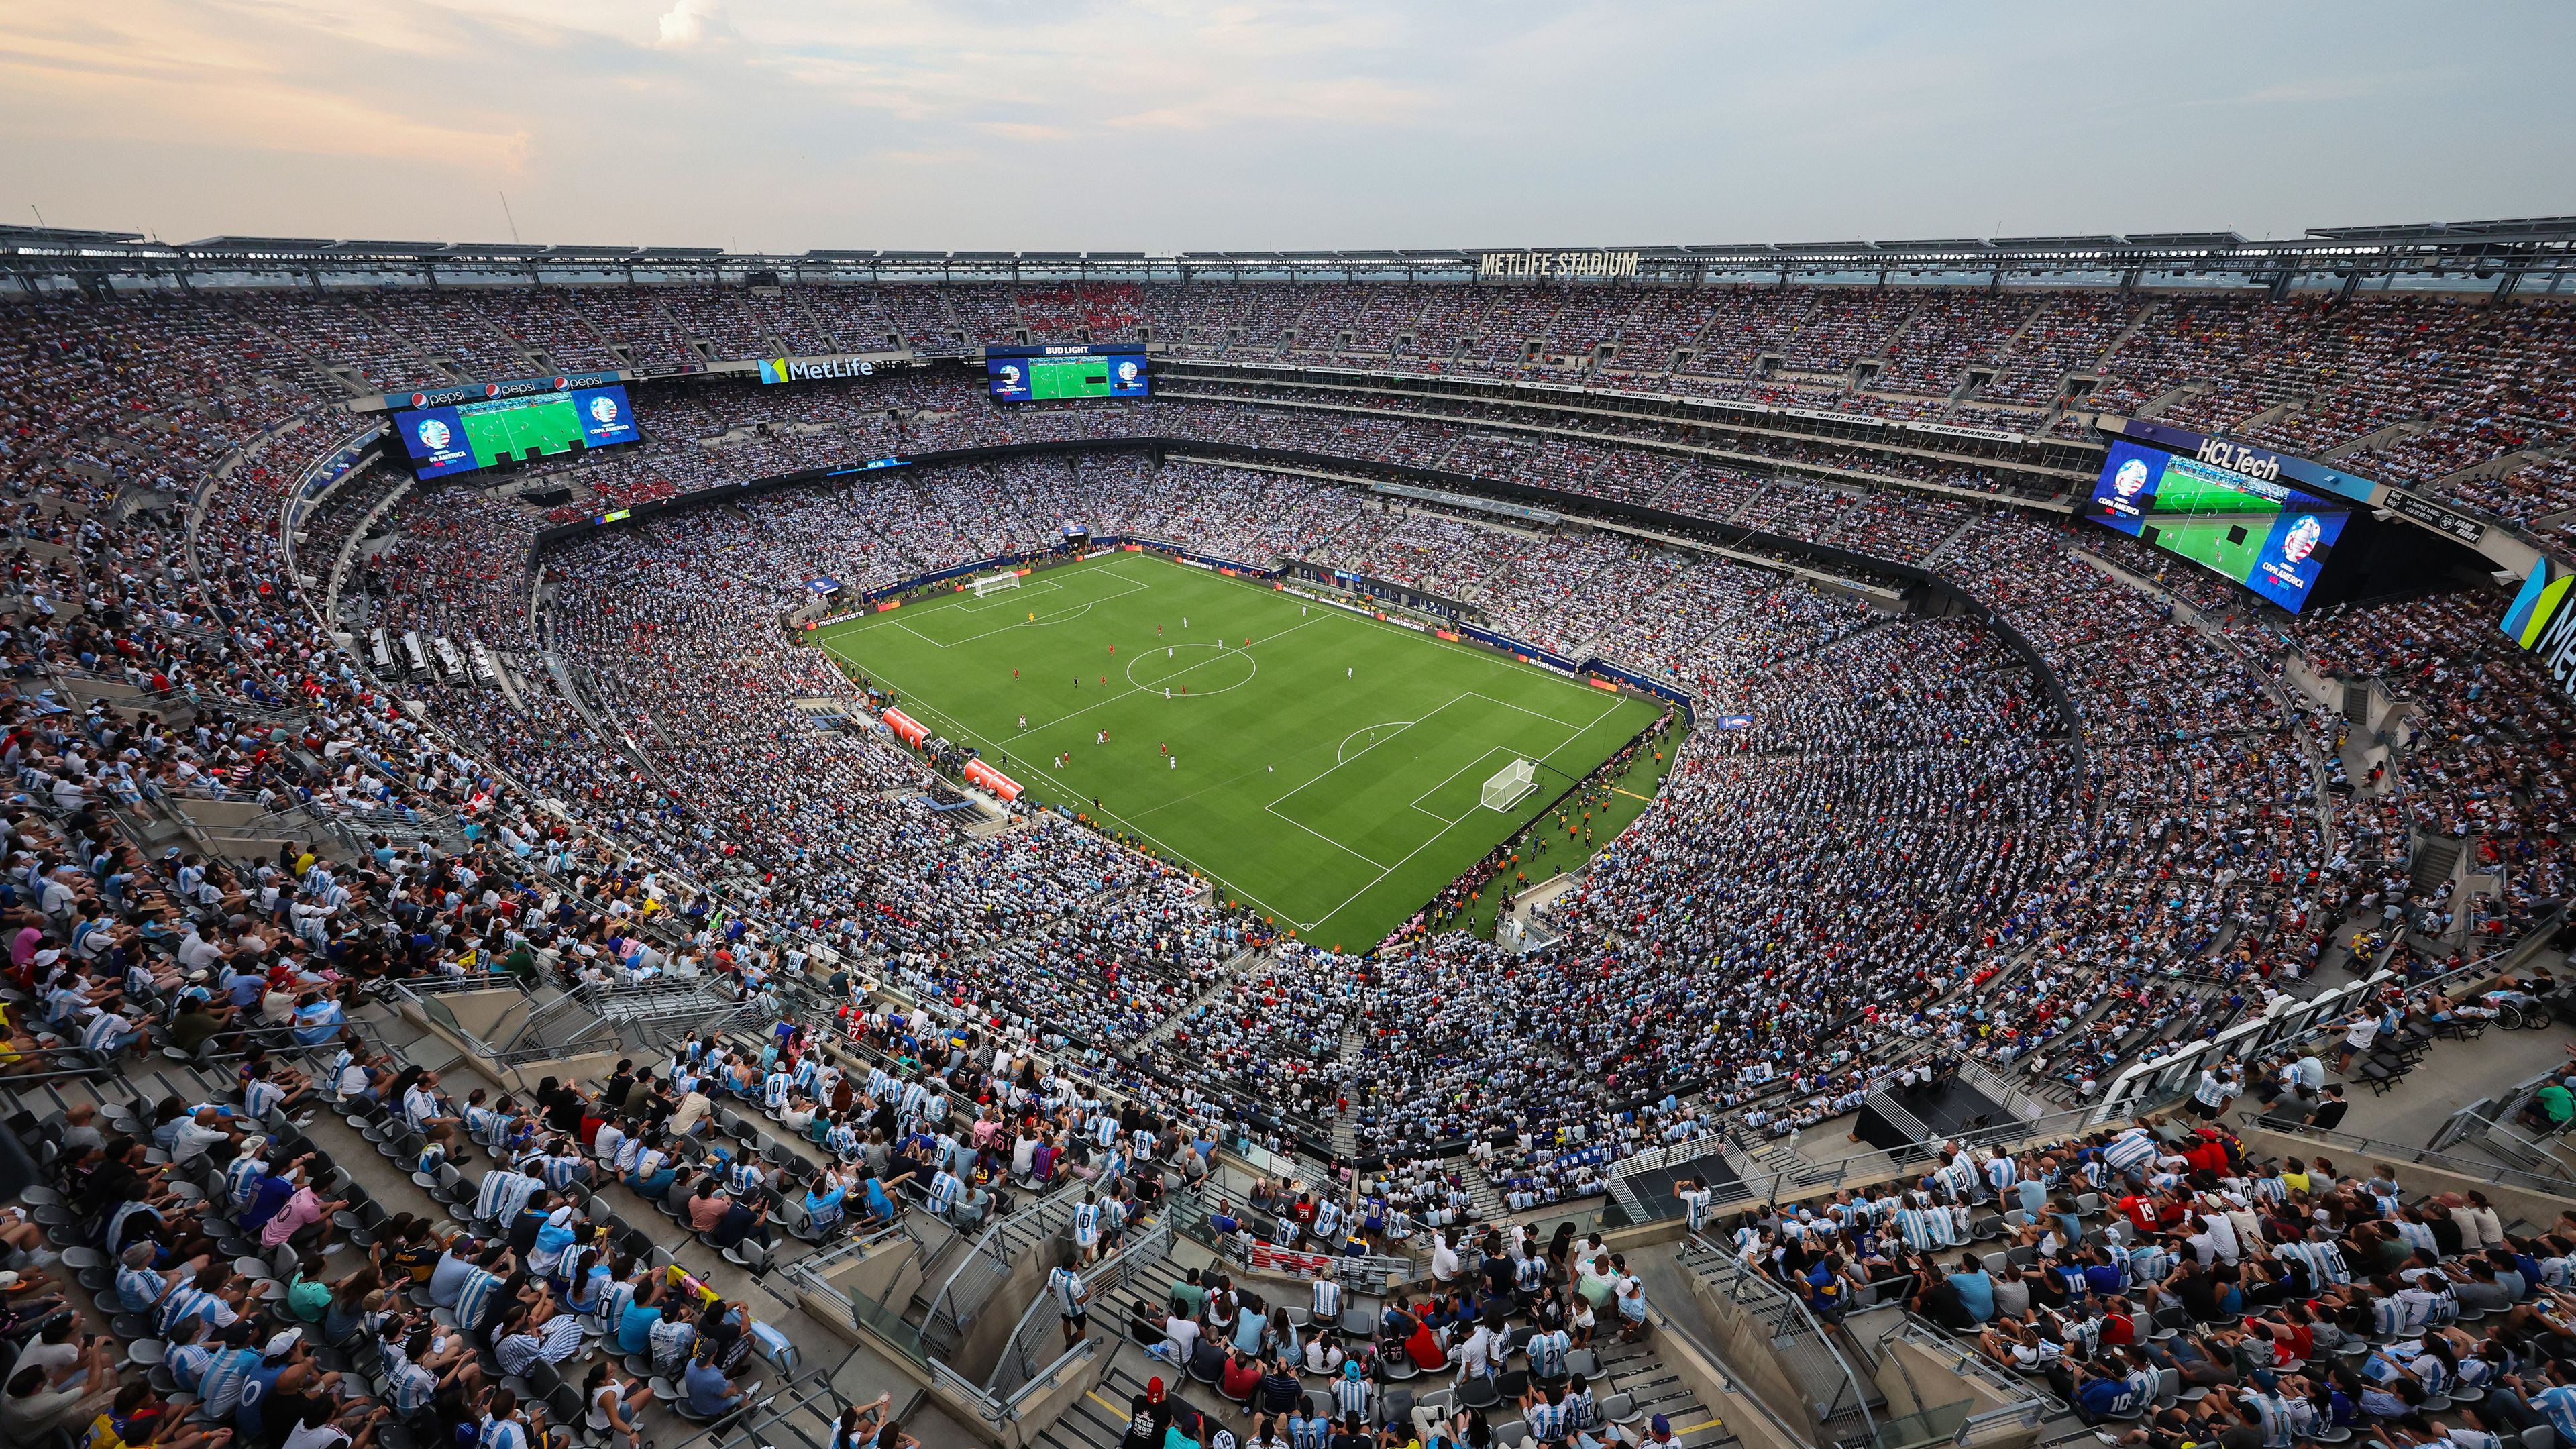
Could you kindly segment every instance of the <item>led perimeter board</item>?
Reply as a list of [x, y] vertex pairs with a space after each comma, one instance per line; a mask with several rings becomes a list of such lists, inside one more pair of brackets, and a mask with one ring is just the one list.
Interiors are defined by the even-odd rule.
[[2213, 570], [2294, 613], [2304, 608], [2350, 515], [2347, 507], [2280, 484], [2124, 440], [2111, 443], [2100, 475], [2082, 516]]
[[1138, 344], [1105, 344], [1101, 345], [986, 349], [985, 357], [990, 395], [994, 400], [1008, 402], [1076, 398], [1129, 398], [1149, 395], [1148, 363], [1144, 348]]
[[435, 407], [421, 407], [394, 413], [393, 425], [421, 479], [435, 478], [516, 461], [638, 441], [632, 406], [622, 386], [610, 385]]

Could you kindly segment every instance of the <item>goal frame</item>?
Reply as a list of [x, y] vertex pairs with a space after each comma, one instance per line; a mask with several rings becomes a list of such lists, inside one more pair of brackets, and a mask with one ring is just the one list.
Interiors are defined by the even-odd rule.
[[1483, 783], [1482, 806], [1499, 813], [1507, 810], [1537, 791], [1535, 763], [1526, 759], [1517, 759]]
[[999, 573], [970, 580], [969, 587], [976, 598], [981, 599], [987, 597], [992, 593], [1020, 587], [1022, 582], [1022, 576], [1014, 570]]

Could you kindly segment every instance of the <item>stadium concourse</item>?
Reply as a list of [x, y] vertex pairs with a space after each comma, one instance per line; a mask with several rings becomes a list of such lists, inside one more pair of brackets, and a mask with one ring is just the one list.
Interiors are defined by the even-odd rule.
[[[2428, 1169], [2325, 1171], [2299, 1120], [2404, 1069], [2295, 1040], [2180, 1082], [2213, 1110], [2245, 1084], [2296, 1083], [2241, 1148], [2122, 1126], [2173, 1095], [2129, 1070], [2332, 993], [2342, 1042], [2479, 1031], [2564, 918], [2567, 702], [2538, 660], [2495, 630], [2510, 594], [2462, 587], [2293, 615], [2069, 513], [2091, 417], [2115, 410], [2362, 466], [2563, 551], [2570, 315], [2562, 302], [1970, 290], [1200, 286], [635, 288], [60, 293], [0, 303], [8, 587], [12, 1129], [41, 1159], [2, 1335], [29, 1341], [0, 1409], [13, 1440], [182, 1389], [259, 1442], [348, 1413], [387, 1443], [570, 1390], [601, 1441], [677, 1440], [755, 1379], [791, 1379], [747, 1269], [906, 1221], [1091, 1226], [1090, 1195], [1204, 1234], [1210, 1275], [1251, 1235], [1404, 1265], [1376, 1316], [1341, 1335], [1364, 1414], [1412, 1357], [1497, 1425], [1659, 1441], [1649, 1384], [1691, 1383], [1688, 1448], [1772, 1432], [1721, 1418], [1690, 1371], [1703, 1279], [1750, 1267], [1812, 1322], [1876, 1312], [1989, 1358], [1998, 1404], [2263, 1445], [2575, 1427], [2563, 1221], [2496, 1211]], [[1066, 523], [1218, 558], [1292, 564], [1437, 596], [1501, 634], [1686, 695], [1695, 721], [1656, 799], [1530, 915], [1545, 943], [1527, 954], [1416, 918], [1366, 954], [1314, 949], [1162, 861], [1051, 811], [988, 801], [981, 822], [894, 737], [812, 724], [791, 702], [879, 703], [786, 622], [825, 577], [859, 597], [938, 571], [1061, 548]], [[637, 378], [642, 443], [475, 480], [424, 482], [368, 446], [352, 394], [573, 369], [1151, 334], [1164, 342], [1151, 399], [997, 406], [954, 364], [800, 385]], [[644, 1074], [472, 1100], [473, 1058], [430, 1056], [379, 998], [474, 985], [594, 998], [697, 982], [740, 1006], [745, 1034], [638, 1046]], [[1822, 1171], [1817, 1146], [1929, 1063], [2063, 1117], [2028, 1145]], [[1326, 1335], [1242, 1329], [1236, 1299], [1191, 1283], [1170, 1315], [1115, 1312], [1114, 1388], [1154, 1343], [1215, 1402], [1245, 1367], [1189, 1362], [1194, 1335], [1322, 1363]], [[475, 645], [492, 672], [397, 677], [358, 642], [372, 629]], [[1637, 1202], [1619, 1172], [1650, 1153], [1736, 1185], [1723, 1225], [1703, 1201]], [[1575, 1215], [1614, 1230], [1687, 1214], [1684, 1258], [1501, 1230]], [[521, 1243], [477, 1268], [385, 1221], [401, 1212]], [[687, 1338], [648, 1287], [675, 1258], [718, 1288]], [[1774, 424], [1686, 422], [1646, 408], [1685, 396], [1795, 406]], [[585, 1239], [642, 1191], [704, 1229]], [[328, 1354], [250, 1331], [233, 1262]], [[1560, 1321], [1611, 1385], [1599, 1401], [1560, 1392]], [[1958, 433], [1812, 432], [1805, 413], [1945, 421]], [[1451, 385], [1573, 375], [1630, 403]], [[1003, 450], [747, 490], [776, 475], [971, 449]], [[774, 1117], [777, 1155], [744, 1153], [717, 1106]], [[135, 1391], [86, 1331], [156, 1347]], [[1766, 1401], [1781, 1442], [1850, 1431]], [[2405, 729], [2356, 728], [2348, 690], [2376, 691]], [[355, 1128], [376, 1125], [402, 1172], [373, 1174]], [[1861, 1370], [1901, 1339], [1842, 1329]], [[341, 1170], [293, 1176], [306, 1134]], [[2010, 1236], [1993, 1279], [1960, 1250]], [[547, 530], [665, 501], [622, 526]], [[1537, 1394], [1505, 1409], [1488, 1368]]]

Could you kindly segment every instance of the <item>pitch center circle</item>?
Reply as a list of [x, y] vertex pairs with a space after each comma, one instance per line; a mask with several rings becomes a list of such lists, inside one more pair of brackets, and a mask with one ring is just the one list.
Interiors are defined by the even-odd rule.
[[1125, 671], [1129, 683], [1146, 690], [1172, 689], [1176, 698], [1184, 685], [1192, 697], [1225, 692], [1246, 685], [1258, 672], [1257, 661], [1249, 649], [1203, 644], [1166, 645], [1172, 652], [1167, 656], [1162, 649], [1151, 650], [1131, 659]]

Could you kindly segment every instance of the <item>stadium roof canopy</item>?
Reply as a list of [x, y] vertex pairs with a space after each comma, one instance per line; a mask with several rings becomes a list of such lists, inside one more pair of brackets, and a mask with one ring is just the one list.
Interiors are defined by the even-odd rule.
[[2230, 230], [2022, 237], [1481, 248], [1364, 248], [1219, 251], [929, 250], [817, 248], [800, 254], [732, 253], [716, 247], [508, 243], [220, 236], [172, 245], [127, 232], [0, 225], [0, 278], [24, 287], [177, 285], [315, 285], [615, 279], [739, 284], [765, 273], [802, 282], [1071, 281], [1559, 281], [1566, 285], [1694, 285], [1759, 280], [1928, 278], [1966, 283], [2074, 276], [2152, 286], [2164, 278], [2285, 287], [2417, 276], [2495, 278], [2500, 292], [2576, 278], [2576, 216], [2313, 228], [2300, 238], [2256, 242]]
[[2398, 243], [2466, 239], [2535, 239], [2562, 238], [2576, 230], [2576, 217], [2551, 217], [2482, 222], [2413, 224], [2409, 225], [2320, 228], [2310, 229], [2307, 236], [2332, 240]]

